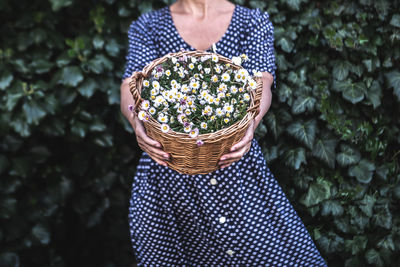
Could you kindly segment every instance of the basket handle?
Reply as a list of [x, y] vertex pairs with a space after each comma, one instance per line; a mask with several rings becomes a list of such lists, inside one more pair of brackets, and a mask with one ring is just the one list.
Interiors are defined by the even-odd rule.
[[259, 109], [262, 95], [263, 87], [263, 82], [261, 77], [254, 77], [254, 81], [255, 79], [257, 82], [257, 88], [255, 89], [254, 104], [253, 106], [247, 109], [247, 112], [254, 112], [254, 118], [258, 115], [260, 111]]
[[139, 89], [141, 81], [141, 80], [144, 76], [144, 74], [142, 72], [138, 71], [136, 72], [134, 72], [131, 77], [131, 81], [129, 83], [130, 91], [132, 95], [135, 102], [135, 104], [134, 108], [137, 113], [139, 110], [139, 105], [142, 100], [141, 97]]

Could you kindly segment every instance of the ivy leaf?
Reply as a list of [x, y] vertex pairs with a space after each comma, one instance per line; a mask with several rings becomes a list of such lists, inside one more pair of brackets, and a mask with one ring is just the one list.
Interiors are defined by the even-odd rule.
[[51, 4], [52, 8], [53, 11], [56, 12], [60, 10], [61, 8], [69, 6], [74, 2], [71, 0], [49, 0]]
[[320, 159], [333, 169], [335, 166], [335, 149], [338, 142], [338, 140], [336, 139], [331, 138], [331, 139], [322, 137], [324, 138], [318, 139], [317, 140], [312, 151], [312, 155]]
[[342, 215], [344, 210], [343, 208], [338, 201], [334, 200], [328, 200], [323, 203], [322, 208], [321, 214], [324, 216], [332, 215], [334, 216], [338, 216]]
[[348, 77], [349, 71], [351, 67], [351, 65], [349, 62], [345, 61], [339, 61], [338, 63], [337, 61], [333, 68], [333, 77], [338, 80], [341, 81], [342, 81]]
[[357, 82], [359, 83], [350, 83], [342, 92], [342, 94], [343, 98], [349, 101], [354, 104], [355, 104], [363, 100], [365, 91], [366, 91], [365, 84], [361, 82]]
[[291, 167], [296, 170], [298, 170], [303, 162], [304, 164], [308, 163], [306, 162], [305, 149], [301, 147], [297, 148], [288, 150], [285, 154], [285, 164]]
[[5, 72], [3, 72], [0, 76], [0, 90], [4, 90], [10, 85], [13, 80], [13, 74], [7, 71]]
[[328, 181], [324, 179], [319, 177], [316, 182], [311, 184], [306, 194], [304, 194], [300, 200], [300, 204], [301, 203], [307, 207], [310, 207], [318, 204], [325, 200], [330, 198], [331, 195], [330, 188], [332, 184]]
[[373, 264], [375, 266], [384, 266], [384, 263], [380, 256], [379, 252], [378, 252], [374, 249], [370, 249], [366, 252], [365, 257], [366, 261], [370, 264]]
[[97, 88], [97, 84], [95, 80], [91, 78], [87, 78], [78, 88], [78, 92], [83, 96], [87, 98], [88, 98], [92, 97], [94, 93]]
[[348, 174], [353, 177], [357, 177], [355, 178], [361, 183], [366, 183], [366, 184], [371, 182], [373, 174], [373, 172], [375, 169], [375, 165], [371, 161], [364, 159], [363, 159], [356, 165], [349, 168]]
[[389, 86], [394, 88], [394, 92], [399, 102], [400, 100], [400, 72], [398, 71], [394, 71], [390, 72], [385, 74], [385, 75], [388, 81], [389, 85]]
[[269, 111], [266, 115], [265, 121], [268, 128], [268, 131], [271, 132], [274, 138], [277, 139], [278, 133], [277, 128], [276, 117], [275, 112], [274, 114], [272, 110], [270, 113]]
[[373, 213], [373, 208], [375, 204], [376, 200], [375, 197], [370, 195], [366, 194], [362, 200], [357, 203], [359, 203], [359, 207], [362, 212], [369, 217], [372, 217]]
[[400, 28], [400, 15], [398, 14], [394, 14], [392, 17], [391, 22], [390, 20], [390, 25]]
[[374, 209], [375, 213], [372, 218], [375, 226], [384, 228], [390, 230], [392, 225], [392, 215], [389, 209], [389, 207], [388, 203], [384, 203], [386, 204], [380, 204], [375, 206]]
[[319, 239], [318, 238], [317, 242], [324, 252], [328, 254], [336, 253], [336, 252], [340, 251], [341, 248], [344, 242], [343, 238], [334, 233], [329, 233], [329, 235], [323, 236]]
[[78, 85], [83, 79], [84, 78], [81, 71], [79, 67], [75, 66], [69, 66], [64, 68], [63, 68], [61, 72], [60, 83], [65, 85], [67, 86], [74, 87]]
[[294, 137], [309, 148], [312, 149], [314, 144], [315, 137], [317, 128], [315, 119], [310, 120], [305, 122], [303, 121], [296, 121], [292, 123], [288, 126], [287, 131], [290, 135]]
[[378, 81], [373, 81], [372, 85], [367, 90], [366, 97], [372, 104], [374, 108], [375, 109], [381, 105], [382, 91], [381, 87]]
[[12, 252], [4, 252], [0, 254], [0, 266], [9, 267], [21, 267], [19, 257], [16, 253]]
[[30, 102], [25, 102], [22, 107], [23, 111], [24, 110], [28, 125], [33, 123], [37, 125], [40, 119], [42, 119], [46, 114], [46, 112], [43, 108], [43, 107], [36, 103], [38, 102], [35, 101], [28, 101]]
[[346, 250], [351, 251], [352, 255], [355, 255], [363, 251], [365, 251], [366, 245], [367, 247], [368, 239], [364, 236], [356, 236], [351, 240], [346, 240], [345, 242]]
[[388, 250], [395, 251], [396, 248], [393, 240], [393, 236], [392, 235], [388, 235], [379, 241], [377, 245], [379, 248], [383, 248]]
[[361, 157], [360, 153], [356, 150], [347, 145], [342, 144], [340, 147], [341, 149], [341, 153], [339, 153], [336, 155], [336, 159], [340, 166], [345, 167], [359, 162]]
[[291, 53], [294, 47], [294, 44], [292, 40], [291, 40], [287, 37], [282, 37], [277, 40], [277, 43], [282, 49], [284, 51], [287, 53]]
[[294, 114], [298, 114], [302, 113], [306, 111], [306, 109], [309, 111], [313, 111], [316, 101], [316, 100], [314, 97], [310, 96], [306, 96], [300, 95], [302, 96], [297, 97], [295, 101], [293, 102], [292, 107], [292, 113]]
[[32, 234], [40, 243], [45, 245], [49, 244], [50, 240], [50, 233], [48, 227], [47, 228], [44, 224], [38, 223], [40, 224], [36, 224], [32, 229]]

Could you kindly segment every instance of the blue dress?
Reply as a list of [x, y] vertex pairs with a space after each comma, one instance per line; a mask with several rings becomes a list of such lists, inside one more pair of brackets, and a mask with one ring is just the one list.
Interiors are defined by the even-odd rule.
[[[143, 152], [133, 179], [128, 218], [133, 251], [139, 266], [322, 266], [326, 266], [301, 220], [298, 216], [267, 166], [258, 142], [253, 138], [251, 148], [241, 159], [230, 166], [205, 175], [184, 175], [158, 164]], [[229, 27], [223, 36], [216, 45], [218, 53], [230, 58], [244, 53], [251, 59], [242, 65], [249, 70], [269, 71], [275, 77], [275, 61], [273, 43], [273, 27], [266, 12], [236, 5]], [[128, 33], [129, 41], [126, 69], [123, 78], [129, 77], [133, 71], [140, 70], [154, 59], [181, 49], [195, 50], [183, 40], [174, 25], [169, 8], [165, 7], [140, 16], [137, 20], [132, 22]]]

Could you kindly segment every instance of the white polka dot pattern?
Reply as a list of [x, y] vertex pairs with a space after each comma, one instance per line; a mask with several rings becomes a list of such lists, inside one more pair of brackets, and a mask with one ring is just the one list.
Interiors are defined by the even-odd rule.
[[[253, 138], [251, 149], [239, 161], [224, 169], [220, 169], [205, 175], [183, 175], [158, 164], [143, 152], [133, 180], [128, 217], [133, 250], [139, 266], [326, 266], [302, 222], [291, 205], [267, 166], [258, 142]], [[216, 44], [219, 54], [229, 57], [245, 53], [250, 57], [250, 62], [244, 66], [250, 70], [254, 68], [275, 75], [275, 59], [273, 53], [273, 29], [266, 13], [236, 5], [230, 26], [220, 41]], [[163, 8], [141, 16], [132, 23], [129, 33], [129, 50], [124, 78], [130, 76], [133, 71], [140, 70], [152, 60], [169, 52], [176, 52], [181, 48], [193, 50], [179, 35], [174, 27], [168, 8]]]

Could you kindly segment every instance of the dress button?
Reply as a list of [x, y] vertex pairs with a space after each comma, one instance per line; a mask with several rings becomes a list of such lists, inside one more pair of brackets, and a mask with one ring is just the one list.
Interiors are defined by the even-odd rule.
[[231, 256], [233, 256], [234, 253], [236, 253], [232, 250], [227, 250], [226, 253]]
[[217, 184], [217, 180], [214, 178], [210, 179], [211, 186], [212, 185], [216, 185]]
[[219, 222], [221, 223], [225, 223], [226, 221], [226, 217], [223, 216], [219, 218]]

